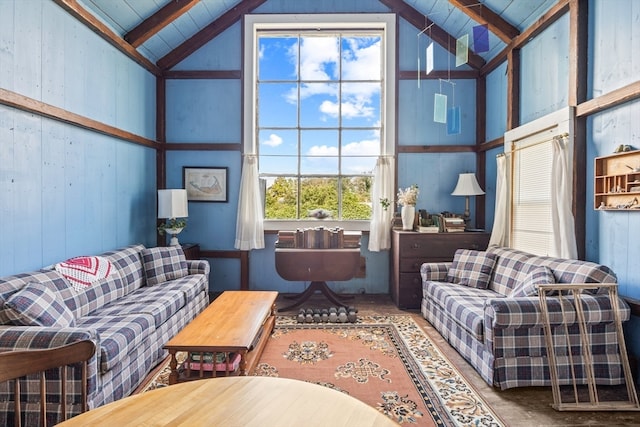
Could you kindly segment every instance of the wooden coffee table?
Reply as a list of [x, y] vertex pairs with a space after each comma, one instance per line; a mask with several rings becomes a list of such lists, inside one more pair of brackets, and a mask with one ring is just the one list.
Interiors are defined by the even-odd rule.
[[[222, 353], [228, 358], [229, 353], [239, 353], [241, 358], [237, 375], [245, 375], [254, 368], [274, 327], [276, 310], [275, 303], [278, 292], [272, 291], [225, 291], [190, 323], [163, 347], [171, 354], [169, 384], [174, 384], [180, 381], [203, 378], [207, 376], [216, 377], [216, 370], [210, 371], [184, 369], [181, 376], [178, 371], [177, 352], [199, 353], [202, 361], [202, 353], [213, 353], [214, 360], [217, 353]], [[227, 370], [226, 375], [232, 374]]]

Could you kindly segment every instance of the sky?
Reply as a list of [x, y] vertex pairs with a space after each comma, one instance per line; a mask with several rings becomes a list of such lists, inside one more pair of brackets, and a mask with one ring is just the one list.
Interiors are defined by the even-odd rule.
[[[356, 174], [371, 173], [380, 151], [381, 95], [381, 37], [370, 35], [321, 36], [306, 34], [299, 38], [295, 35], [259, 37], [258, 94], [258, 110], [260, 173], [297, 174], [297, 152], [301, 150], [300, 173], [337, 175], [339, 170], [338, 155], [340, 145], [342, 150], [342, 174]], [[298, 118], [298, 104], [301, 112]]]

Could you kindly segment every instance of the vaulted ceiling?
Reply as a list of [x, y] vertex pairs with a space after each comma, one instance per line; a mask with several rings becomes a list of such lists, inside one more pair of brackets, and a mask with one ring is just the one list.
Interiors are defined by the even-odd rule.
[[[155, 65], [161, 70], [168, 70], [210, 40], [237, 22], [245, 13], [260, 12], [260, 6], [268, 0], [53, 0], [88, 21], [97, 21], [98, 27], [102, 26], [111, 32], [112, 42]], [[558, 0], [369, 0], [373, 6], [380, 5], [397, 14], [416, 27], [417, 33], [422, 30], [436, 42], [451, 51], [455, 51], [455, 40], [466, 33], [472, 35], [472, 27], [487, 23], [489, 30], [489, 51], [470, 55], [469, 64], [472, 68], [478, 69], [502, 52], [511, 40], [534, 23], [556, 4]], [[367, 1], [358, 1], [359, 6]], [[342, 4], [351, 0], [342, 0]]]

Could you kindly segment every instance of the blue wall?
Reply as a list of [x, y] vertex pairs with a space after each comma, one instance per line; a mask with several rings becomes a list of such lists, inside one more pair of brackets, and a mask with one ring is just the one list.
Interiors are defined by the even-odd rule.
[[[0, 276], [39, 268], [73, 256], [97, 253], [136, 242], [155, 243], [155, 150], [5, 106], [0, 106], [0, 236]], [[142, 69], [52, 2], [36, 0], [3, 0], [0, 22], [0, 87], [147, 138], [155, 138], [155, 77]]]

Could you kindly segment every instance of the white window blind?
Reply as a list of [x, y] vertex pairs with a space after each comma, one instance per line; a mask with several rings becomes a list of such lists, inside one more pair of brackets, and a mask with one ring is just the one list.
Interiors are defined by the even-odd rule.
[[552, 239], [551, 208], [551, 181], [552, 145], [550, 141], [528, 143], [522, 142], [514, 144], [513, 151], [512, 219], [511, 226], [511, 247], [538, 255], [549, 255]]

